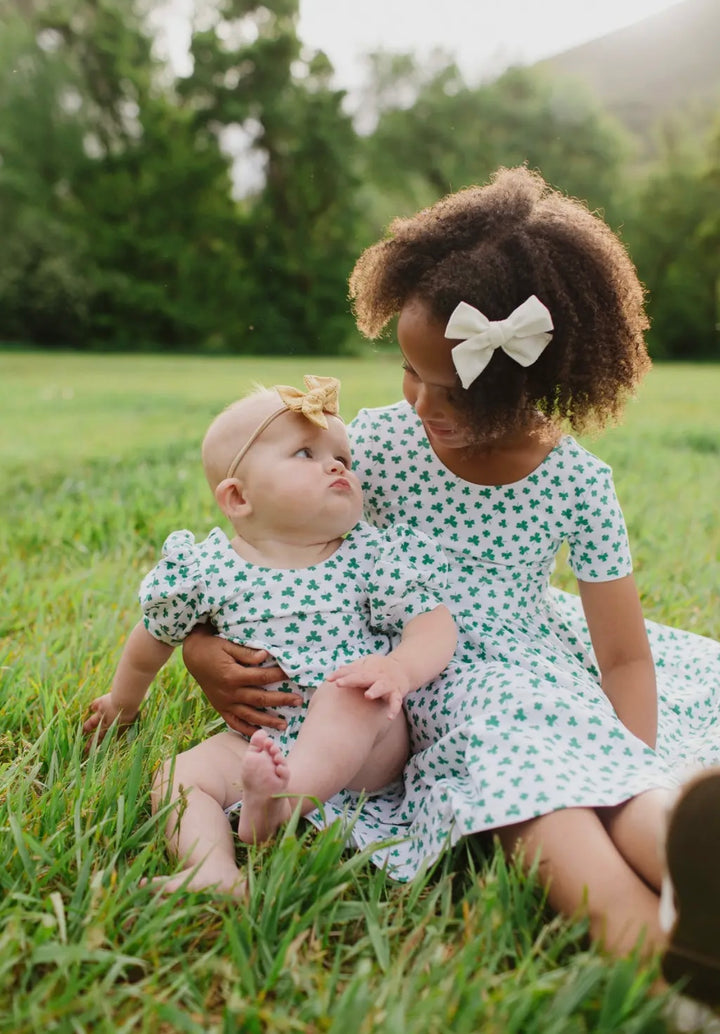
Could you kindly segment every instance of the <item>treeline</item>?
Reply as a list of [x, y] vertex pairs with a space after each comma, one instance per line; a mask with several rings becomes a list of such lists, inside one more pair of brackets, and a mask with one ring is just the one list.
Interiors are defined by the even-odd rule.
[[355, 345], [345, 281], [355, 258], [393, 216], [409, 213], [454, 189], [485, 180], [496, 167], [526, 162], [557, 186], [599, 208], [625, 239], [649, 290], [652, 352], [658, 357], [717, 357], [720, 352], [720, 126], [702, 143], [669, 134], [655, 167], [640, 174], [633, 166], [632, 143], [588, 95], [529, 70], [512, 69], [492, 83], [470, 88], [448, 59], [421, 68], [411, 57], [376, 55], [368, 60], [368, 83], [361, 110], [352, 118], [344, 107], [344, 93], [331, 85], [332, 67], [321, 52], [310, 52], [297, 36], [298, 0], [197, 0], [189, 76], [179, 77], [155, 55], [143, 0], [0, 0], [0, 340], [53, 348], [197, 351], [261, 354], [340, 353]]

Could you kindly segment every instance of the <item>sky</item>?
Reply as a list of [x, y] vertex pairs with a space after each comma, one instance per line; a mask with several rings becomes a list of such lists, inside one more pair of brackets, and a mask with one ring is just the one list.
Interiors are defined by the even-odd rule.
[[421, 56], [438, 46], [450, 52], [471, 84], [496, 75], [510, 64], [527, 64], [596, 38], [674, 5], [679, 0], [355, 0], [300, 0], [299, 36], [307, 43], [326, 52], [336, 70], [338, 85], [351, 88], [362, 81], [362, 54], [375, 50], [412, 51]]
[[[300, 0], [299, 36], [312, 48], [324, 50], [335, 68], [337, 85], [350, 90], [361, 85], [364, 77], [362, 55], [378, 49], [427, 55], [435, 46], [443, 49], [457, 62], [470, 85], [495, 76], [510, 64], [527, 64], [598, 37], [674, 5], [679, 0]], [[182, 74], [189, 33], [188, 13], [194, 8], [193, 0], [167, 0], [158, 6], [157, 22], [161, 22], [166, 44], [178, 72]]]

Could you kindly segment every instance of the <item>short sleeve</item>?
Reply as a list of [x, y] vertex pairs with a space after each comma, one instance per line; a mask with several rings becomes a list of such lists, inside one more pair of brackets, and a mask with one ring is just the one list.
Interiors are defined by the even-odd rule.
[[208, 616], [206, 603], [207, 593], [199, 562], [198, 549], [193, 536], [189, 531], [181, 530], [172, 533], [164, 542], [162, 559], [143, 579], [138, 593], [147, 631], [160, 641], [174, 646], [183, 641], [194, 627]]
[[626, 576], [632, 572], [632, 562], [626, 526], [614, 486], [611, 468], [598, 460], [596, 465], [591, 469], [580, 487], [576, 489], [574, 528], [569, 537], [569, 564], [575, 575], [581, 581], [600, 582], [618, 579]]
[[411, 619], [446, 602], [448, 561], [442, 549], [428, 537], [404, 524], [399, 524], [378, 536], [377, 553], [373, 567], [368, 577], [368, 590], [372, 626], [380, 630], [400, 632]]

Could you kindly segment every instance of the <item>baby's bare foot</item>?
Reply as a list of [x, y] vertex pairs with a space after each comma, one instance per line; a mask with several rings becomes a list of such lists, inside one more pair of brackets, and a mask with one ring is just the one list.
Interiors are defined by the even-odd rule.
[[247, 898], [247, 882], [242, 878], [239, 870], [235, 868], [216, 868], [210, 865], [202, 865], [198, 867], [189, 867], [171, 876], [142, 880], [141, 885], [149, 887], [162, 896], [168, 896], [179, 890], [199, 891], [203, 890], [214, 891], [220, 894], [229, 894], [239, 899]]
[[290, 771], [281, 750], [262, 728], [254, 733], [242, 762], [241, 777], [243, 790], [241, 811], [238, 826], [238, 838], [246, 843], [262, 842], [270, 838], [282, 823], [288, 820], [292, 812], [291, 802], [286, 798], [278, 798], [274, 795], [284, 793], [289, 783]]

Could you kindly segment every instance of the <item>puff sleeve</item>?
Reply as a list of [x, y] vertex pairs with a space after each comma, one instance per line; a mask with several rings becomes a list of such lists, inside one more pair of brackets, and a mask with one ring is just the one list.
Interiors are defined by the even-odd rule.
[[400, 632], [411, 619], [446, 602], [448, 561], [442, 549], [429, 538], [404, 524], [398, 524], [382, 533], [378, 533], [377, 555], [367, 583], [372, 627], [388, 632]]
[[143, 579], [139, 592], [139, 599], [143, 612], [145, 629], [155, 638], [171, 646], [177, 645], [185, 639], [195, 625], [205, 620], [209, 613], [206, 602], [207, 593], [194, 536], [187, 529], [171, 533], [162, 547], [162, 559]]

